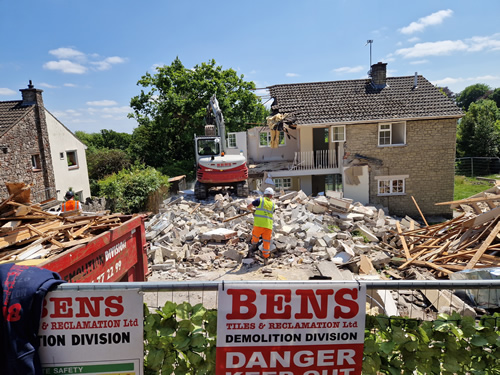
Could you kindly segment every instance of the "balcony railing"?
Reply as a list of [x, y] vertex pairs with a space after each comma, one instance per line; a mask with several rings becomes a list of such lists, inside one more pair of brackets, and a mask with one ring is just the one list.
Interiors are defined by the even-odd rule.
[[295, 155], [293, 163], [290, 168], [290, 170], [301, 170], [324, 169], [328, 169], [339, 168], [339, 158], [337, 152], [334, 150], [316, 150], [318, 151], [313, 151], [295, 152]]

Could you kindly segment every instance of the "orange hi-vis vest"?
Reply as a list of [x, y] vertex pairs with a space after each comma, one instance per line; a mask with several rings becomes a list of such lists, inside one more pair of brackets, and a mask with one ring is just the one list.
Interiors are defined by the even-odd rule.
[[62, 209], [60, 209], [64, 212], [67, 211], [71, 211], [76, 210], [81, 208], [80, 202], [73, 199], [71, 199], [62, 204]]

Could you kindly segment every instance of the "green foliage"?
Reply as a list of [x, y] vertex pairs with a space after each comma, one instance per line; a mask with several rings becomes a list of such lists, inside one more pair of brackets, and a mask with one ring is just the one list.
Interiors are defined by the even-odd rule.
[[94, 149], [87, 150], [87, 163], [89, 178], [92, 180], [99, 180], [115, 173], [117, 173], [123, 169], [129, 168], [131, 164], [130, 158], [125, 151], [118, 149]]
[[486, 317], [477, 322], [471, 317], [461, 317], [457, 312], [451, 315], [441, 314], [436, 321], [418, 321], [407, 318], [379, 316], [367, 316], [366, 320], [363, 374], [485, 374], [500, 374], [500, 334], [498, 330], [500, 323], [500, 314]]
[[127, 150], [132, 140], [132, 135], [127, 133], [122, 133], [116, 132], [112, 130], [103, 129], [98, 133], [88, 133], [81, 131], [76, 131], [75, 134], [77, 138], [89, 147], [93, 147], [99, 149], [117, 149], [125, 151]]
[[[363, 367], [362, 374], [367, 375], [391, 374], [449, 374], [500, 375], [500, 313], [483, 317], [478, 321], [471, 317], [463, 317], [456, 313], [451, 315], [441, 314], [436, 321], [419, 321], [409, 318], [366, 315]], [[167, 302], [162, 308], [151, 313], [145, 305], [144, 318], [145, 375], [185, 374], [190, 375], [213, 374], [215, 370], [215, 358], [217, 323], [217, 311], [204, 309], [201, 304], [193, 306], [185, 302], [181, 304]]]
[[163, 175], [153, 168], [135, 165], [129, 169], [125, 169], [106, 178], [98, 182], [99, 188], [99, 196], [103, 196], [110, 201], [114, 212], [121, 212], [126, 214], [137, 213], [145, 210], [149, 197], [157, 191], [168, 188], [168, 177]]
[[177, 57], [170, 66], [158, 67], [155, 74], [146, 73], [137, 84], [146, 89], [131, 99], [131, 106], [134, 112], [128, 116], [137, 119], [138, 126], [134, 131], [130, 150], [134, 158], [156, 168], [165, 170], [175, 162], [188, 161], [189, 165], [194, 166], [194, 134], [204, 135], [205, 119], [210, 98], [215, 93], [224, 116], [227, 131], [235, 132], [247, 129], [249, 123], [264, 122], [267, 112], [257, 96], [251, 91], [255, 89], [254, 82], [247, 82], [232, 69], [223, 70], [221, 66], [217, 66], [214, 60], [186, 69]]
[[173, 373], [177, 375], [192, 375], [211, 374], [215, 373], [216, 325], [217, 312], [213, 310], [207, 310], [200, 304], [193, 306], [186, 302], [179, 304], [168, 301], [163, 307], [152, 314], [145, 305], [144, 312], [144, 323], [145, 359], [144, 374], [149, 375], [158, 374], [169, 375]]
[[461, 120], [458, 125], [457, 140], [457, 152], [460, 156], [473, 157], [492, 157], [499, 156], [500, 152], [499, 148], [500, 142], [500, 112], [494, 101], [490, 100], [483, 100], [479, 102], [470, 104], [469, 110]]
[[489, 86], [485, 84], [478, 83], [467, 87], [461, 92], [459, 94], [456, 99], [457, 105], [464, 109], [464, 110], [468, 111], [470, 105], [478, 100], [485, 98], [489, 94], [490, 90]]

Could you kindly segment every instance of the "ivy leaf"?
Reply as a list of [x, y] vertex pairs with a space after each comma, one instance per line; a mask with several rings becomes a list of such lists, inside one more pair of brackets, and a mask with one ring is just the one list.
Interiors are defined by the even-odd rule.
[[177, 305], [176, 303], [169, 301], [168, 300], [159, 312], [158, 312], [162, 317], [166, 319], [172, 317], [175, 313]]
[[198, 304], [193, 307], [191, 315], [191, 321], [192, 321], [194, 325], [201, 326], [203, 322], [203, 320], [207, 310], [204, 308], [202, 304]]
[[473, 346], [474, 345], [478, 347], [482, 347], [488, 345], [488, 340], [484, 337], [479, 335], [475, 335], [471, 338], [470, 342]]
[[178, 330], [174, 339], [173, 340], [173, 344], [176, 349], [180, 351], [188, 350], [191, 339], [190, 338], [190, 330], [183, 329], [179, 329], [181, 330]]
[[399, 345], [404, 343], [409, 340], [408, 339], [406, 336], [406, 334], [402, 328], [398, 327], [393, 327], [393, 334], [392, 334], [394, 342]]
[[189, 303], [185, 302], [177, 306], [176, 310], [176, 314], [179, 319], [186, 320], [190, 318], [190, 314], [192, 310], [192, 306]]
[[384, 353], [388, 354], [392, 353], [396, 344], [394, 343], [396, 342], [385, 342], [380, 345], [380, 350]]
[[164, 351], [162, 350], [154, 349], [150, 349], [147, 354], [145, 359], [146, 365], [149, 369], [154, 370], [159, 370], [161, 367], [163, 363], [164, 355]]

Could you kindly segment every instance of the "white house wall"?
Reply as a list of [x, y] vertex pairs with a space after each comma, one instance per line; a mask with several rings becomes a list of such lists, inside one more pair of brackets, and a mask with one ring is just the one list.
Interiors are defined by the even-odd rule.
[[[86, 147], [83, 143], [76, 138], [76, 136], [63, 125], [49, 112], [45, 111], [53, 167], [58, 200], [63, 200], [66, 192], [70, 187], [76, 192], [82, 192], [81, 200], [85, 201], [86, 197], [90, 197], [90, 189], [85, 151]], [[78, 162], [78, 168], [71, 169], [68, 167], [66, 151], [76, 151]]]
[[293, 137], [288, 138], [285, 133], [285, 145], [277, 148], [265, 147], [260, 147], [259, 136], [259, 132], [267, 130], [267, 127], [255, 127], [248, 130], [248, 158], [257, 163], [275, 161], [293, 161], [296, 151], [298, 151], [297, 131], [290, 129], [290, 133]]
[[225, 152], [228, 155], [239, 155], [242, 151], [244, 156], [248, 159], [247, 137], [247, 133], [245, 132], [236, 132], [236, 148], [230, 148], [226, 147]]

